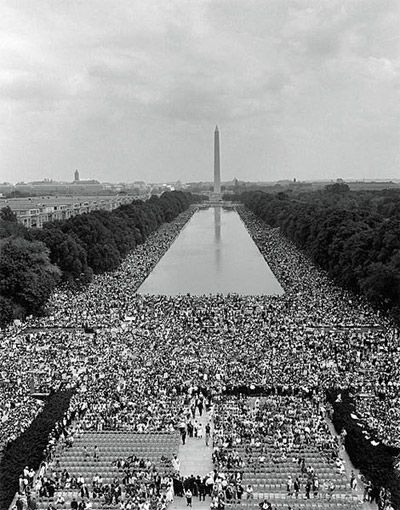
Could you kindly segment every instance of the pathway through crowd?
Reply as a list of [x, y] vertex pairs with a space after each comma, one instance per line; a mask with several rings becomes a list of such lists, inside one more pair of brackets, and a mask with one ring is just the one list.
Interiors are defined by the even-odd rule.
[[[185, 445], [180, 445], [178, 457], [180, 461], [180, 471], [182, 476], [187, 477], [191, 475], [204, 477], [208, 473], [214, 469], [212, 458], [212, 440], [210, 437], [209, 446], [206, 446], [205, 437], [205, 427], [208, 422], [212, 426], [212, 410], [207, 413], [203, 412], [201, 418], [196, 411], [196, 419], [202, 426], [203, 434], [203, 438], [191, 438], [187, 436]], [[172, 510], [180, 510], [186, 507], [186, 498], [182, 498], [175, 496], [173, 502], [169, 508]], [[193, 508], [200, 509], [209, 509], [210, 503], [209, 496], [204, 502], [200, 502], [198, 497], [193, 497], [192, 504]]]
[[[344, 461], [344, 465], [346, 473], [346, 475], [350, 480], [351, 473], [354, 472], [357, 478], [357, 487], [356, 491], [359, 498], [362, 503], [363, 510], [377, 510], [378, 506], [376, 503], [371, 503], [363, 500], [364, 489], [364, 485], [361, 479], [361, 474], [360, 470], [353, 465], [347, 452], [343, 447], [340, 452], [340, 458]], [[330, 419], [326, 418], [328, 425], [333, 436], [338, 437], [338, 435], [332, 422]]]

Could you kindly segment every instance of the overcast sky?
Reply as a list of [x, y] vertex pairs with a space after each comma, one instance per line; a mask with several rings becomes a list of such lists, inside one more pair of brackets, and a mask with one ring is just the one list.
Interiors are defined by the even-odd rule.
[[13, 182], [45, 178], [71, 180], [76, 167], [83, 178], [96, 178], [102, 181], [132, 181], [211, 180], [213, 172], [213, 132], [216, 123], [220, 127], [222, 179], [258, 180], [336, 178], [400, 178], [400, 58], [400, 0], [0, 0], [0, 180]]

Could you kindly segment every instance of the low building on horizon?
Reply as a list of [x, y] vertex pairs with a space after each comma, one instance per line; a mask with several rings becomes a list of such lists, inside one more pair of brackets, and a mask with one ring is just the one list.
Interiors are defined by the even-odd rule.
[[133, 196], [127, 195], [96, 196], [57, 196], [16, 198], [0, 199], [0, 208], [9, 206], [16, 216], [18, 221], [26, 227], [31, 228], [42, 228], [45, 222], [60, 220], [64, 220], [82, 214], [97, 210], [104, 210], [111, 211], [124, 204], [132, 203]]

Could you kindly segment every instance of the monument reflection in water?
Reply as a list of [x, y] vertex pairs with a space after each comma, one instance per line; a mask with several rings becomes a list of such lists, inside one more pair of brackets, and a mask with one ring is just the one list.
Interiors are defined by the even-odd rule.
[[221, 207], [214, 207], [214, 234], [216, 246], [215, 247], [215, 260], [217, 269], [219, 269], [221, 264], [221, 248], [220, 244], [221, 240]]
[[138, 290], [139, 294], [168, 295], [190, 294], [197, 295], [238, 293], [244, 295], [280, 295], [284, 293], [282, 288], [247, 231], [237, 212], [231, 209], [216, 206], [196, 212], [167, 252]]

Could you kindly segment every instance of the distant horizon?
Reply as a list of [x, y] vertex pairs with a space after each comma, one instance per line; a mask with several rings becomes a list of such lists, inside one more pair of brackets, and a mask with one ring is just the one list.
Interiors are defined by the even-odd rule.
[[400, 177], [400, 3], [396, 0], [331, 1], [309, 0], [205, 0], [198, 2], [151, 0], [87, 0], [83, 2], [48, 2], [44, 0], [5, 0], [0, 3], [2, 41], [0, 55], [0, 181], [34, 181], [50, 176], [54, 181], [68, 181], [75, 167], [102, 182], [129, 182], [207, 181], [213, 174], [213, 133], [218, 124], [221, 142], [221, 177], [232, 176], [244, 181], [272, 181], [296, 178], [300, 181], [347, 179], [370, 180], [384, 174], [390, 180]]
[[[366, 179], [368, 178], [351, 178], [345, 179], [341, 177], [327, 178], [319, 178], [303, 180], [297, 179], [287, 179], [283, 178], [274, 180], [262, 181], [264, 180], [249, 180], [237, 179], [239, 182], [257, 184], [272, 184], [281, 182], [296, 183], [302, 183], [335, 182], [342, 180], [344, 183], [351, 182], [400, 182], [400, 178], [393, 178], [387, 177]], [[149, 184], [159, 185], [163, 184], [172, 185], [179, 182], [183, 185], [194, 184], [213, 184], [213, 180], [191, 181], [183, 181], [180, 179], [165, 181], [146, 181], [142, 180], [126, 181], [101, 181], [95, 178], [84, 178], [77, 182], [85, 183], [89, 181], [95, 181], [101, 184], [110, 184], [114, 185], [123, 184], [127, 184], [131, 185], [137, 183], [142, 182], [148, 185]], [[27, 185], [37, 183], [69, 184], [73, 185], [75, 181], [61, 180], [56, 180], [47, 178], [30, 181], [22, 181], [14, 182], [6, 181], [0, 182], [0, 185], [10, 185], [15, 186], [19, 184], [25, 184]], [[221, 179], [221, 185], [233, 182], [235, 177], [230, 178], [232, 179]]]

